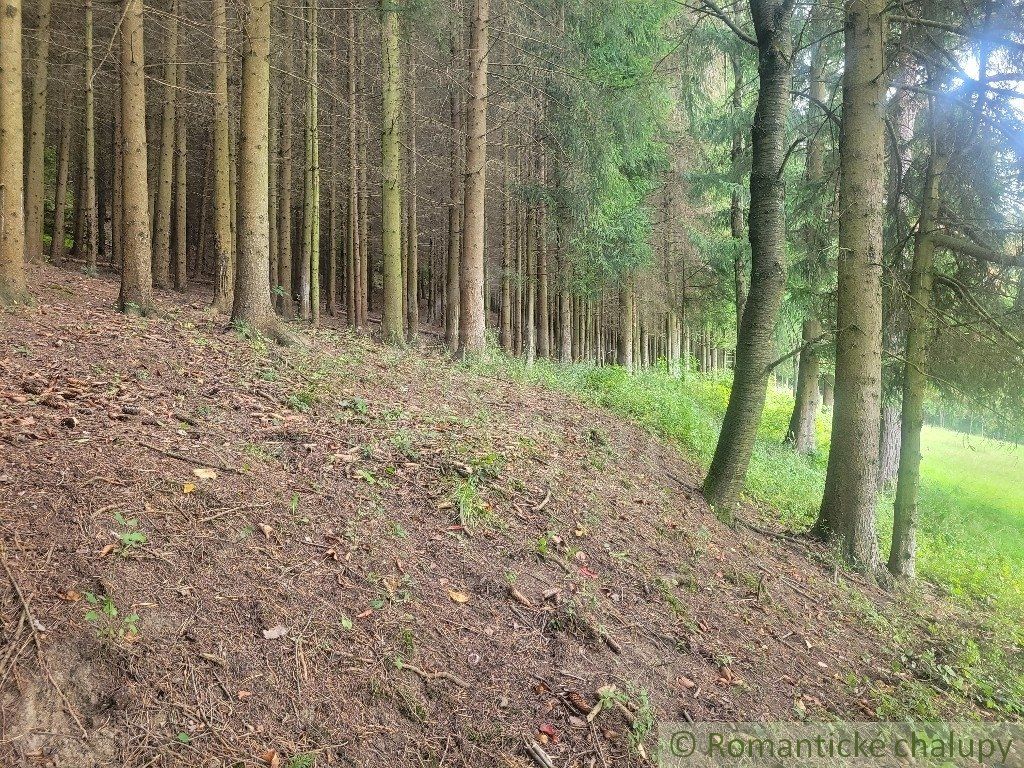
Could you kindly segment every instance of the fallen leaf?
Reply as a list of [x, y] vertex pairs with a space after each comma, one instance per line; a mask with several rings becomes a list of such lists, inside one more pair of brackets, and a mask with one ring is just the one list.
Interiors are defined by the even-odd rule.
[[183, 484], [182, 489], [183, 494], [189, 494], [194, 492], [197, 487], [194, 483], [189, 482]]
[[269, 768], [279, 768], [281, 761], [280, 757], [276, 750], [269, 750], [260, 757], [264, 762], [271, 767]]
[[451, 600], [457, 603], [463, 604], [468, 602], [470, 598], [467, 594], [456, 590], [448, 590], [448, 594]]
[[193, 469], [193, 473], [197, 478], [212, 480], [218, 477], [217, 473], [214, 469], [205, 467], [201, 467]]
[[252, 697], [253, 693], [247, 690], [239, 690], [237, 693], [237, 698], [240, 702]]
[[116, 549], [117, 545], [112, 543], [103, 547], [100, 552], [99, 555], [101, 558], [106, 556], [112, 552]]
[[281, 625], [277, 625], [265, 631], [264, 629], [262, 633], [265, 639], [280, 639], [287, 635], [288, 629]]

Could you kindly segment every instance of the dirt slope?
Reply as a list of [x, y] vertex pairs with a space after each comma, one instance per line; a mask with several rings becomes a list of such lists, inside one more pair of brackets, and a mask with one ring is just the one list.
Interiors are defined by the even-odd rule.
[[[651, 718], [739, 720], [872, 715], [863, 686], [889, 670], [884, 640], [851, 619], [850, 598], [802, 544], [721, 524], [694, 490], [698, 476], [673, 448], [616, 419], [560, 396], [455, 368], [434, 352], [395, 352], [343, 331], [319, 331], [305, 348], [278, 350], [227, 331], [201, 294], [159, 296], [167, 316], [141, 320], [114, 313], [115, 283], [43, 267], [34, 274], [38, 307], [0, 316], [0, 543], [6, 572], [0, 573], [0, 765], [115, 766], [240, 765], [527, 766], [526, 740], [539, 743], [557, 766], [646, 765], [654, 744]], [[590, 724], [573, 705], [594, 706], [603, 687], [608, 705]]]

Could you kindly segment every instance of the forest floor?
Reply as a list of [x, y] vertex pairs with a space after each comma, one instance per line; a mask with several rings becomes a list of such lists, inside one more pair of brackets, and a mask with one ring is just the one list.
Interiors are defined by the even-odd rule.
[[931, 680], [931, 668], [906, 656], [945, 609], [941, 599], [922, 592], [912, 616], [902, 600], [834, 567], [827, 550], [782, 532], [762, 510], [748, 507], [731, 526], [714, 516], [696, 490], [701, 474], [676, 446], [607, 411], [558, 392], [448, 362], [438, 350], [392, 350], [344, 329], [297, 330], [309, 343], [282, 349], [227, 328], [202, 293], [157, 293], [161, 315], [141, 319], [115, 313], [116, 282], [49, 267], [34, 268], [36, 307], [0, 314], [0, 735], [0, 765], [109, 766], [532, 766], [534, 744], [557, 766], [642, 766], [653, 760], [657, 720], [875, 719], [899, 715], [906, 696], [924, 686], [940, 711], [963, 711], [964, 699]]

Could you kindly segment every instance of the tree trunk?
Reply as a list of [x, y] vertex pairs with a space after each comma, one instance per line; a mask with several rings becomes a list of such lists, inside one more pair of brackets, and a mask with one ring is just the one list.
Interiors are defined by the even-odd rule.
[[286, 10], [284, 14], [284, 33], [282, 39], [283, 54], [282, 73], [280, 85], [282, 97], [280, 155], [280, 176], [278, 209], [279, 213], [278, 234], [278, 269], [277, 282], [280, 287], [278, 302], [279, 311], [284, 318], [290, 319], [295, 316], [292, 245], [293, 241], [292, 203], [293, 165], [293, 131], [294, 127], [293, 112], [294, 93], [291, 75], [294, 67], [292, 13]]
[[789, 112], [792, 69], [790, 24], [793, 10], [791, 0], [755, 0], [751, 4], [759, 51], [759, 86], [757, 106], [751, 131], [752, 149], [749, 226], [752, 263], [750, 288], [740, 324], [733, 384], [718, 443], [704, 486], [704, 494], [710, 506], [726, 509], [732, 506], [746, 476], [757, 430], [763, 412], [774, 345], [773, 335], [785, 287], [785, 215], [782, 165], [785, 153], [786, 123]]
[[306, 73], [307, 88], [306, 113], [306, 158], [304, 212], [304, 239], [300, 272], [300, 316], [310, 320], [314, 327], [318, 324], [320, 307], [320, 193], [319, 144], [319, 127], [318, 38], [317, 30], [318, 20], [317, 0], [309, 0], [307, 24], [307, 50]]
[[623, 275], [620, 279], [618, 309], [619, 307], [617, 363], [631, 373], [633, 372], [633, 331], [634, 297], [630, 275]]
[[485, 302], [485, 225], [489, 36], [489, 0], [474, 0], [469, 52], [470, 66], [469, 95], [467, 110], [465, 171], [464, 242], [462, 252], [460, 291], [459, 343], [458, 355], [464, 359], [480, 356], [485, 350], [486, 309]]
[[145, 102], [145, 71], [143, 29], [143, 0], [122, 0], [121, 43], [121, 105], [123, 140], [122, 172], [123, 230], [119, 235], [122, 240], [123, 264], [118, 305], [122, 311], [146, 314], [152, 311], [152, 290], [151, 267], [152, 250], [149, 211]]
[[44, 222], [45, 184], [44, 159], [46, 128], [48, 73], [48, 62], [50, 39], [51, 0], [38, 0], [38, 16], [37, 39], [35, 54], [35, 69], [32, 80], [26, 175], [26, 207], [25, 220], [26, 242], [26, 260], [36, 263], [42, 259], [43, 249], [42, 239]]
[[914, 578], [916, 569], [916, 534], [920, 485], [921, 433], [924, 421], [924, 402], [927, 385], [928, 349], [933, 332], [932, 295], [935, 245], [931, 235], [936, 227], [939, 213], [941, 183], [948, 161], [941, 147], [935, 146], [929, 166], [919, 225], [916, 235], [911, 278], [906, 356], [904, 368], [901, 437], [894, 515], [892, 542], [888, 560], [888, 570], [897, 577]]
[[408, 45], [407, 67], [408, 71], [408, 112], [407, 116], [408, 144], [408, 173], [407, 186], [408, 190], [406, 239], [407, 267], [406, 308], [406, 329], [408, 342], [415, 343], [419, 333], [419, 256], [418, 247], [419, 237], [417, 180], [418, 174], [416, 109], [417, 79], [414, 39], [410, 38]]
[[[56, 182], [54, 198], [54, 219], [50, 250], [50, 262], [59, 266], [65, 258], [65, 222], [67, 202], [67, 189], [69, 172], [72, 119], [66, 93], [64, 100], [65, 104], [62, 114], [62, 122], [56, 169]], [[115, 244], [120, 242], [120, 230], [115, 225]], [[120, 153], [119, 141], [115, 145], [115, 152]], [[115, 185], [119, 184], [120, 179], [116, 178]]]
[[843, 76], [843, 109], [840, 135], [839, 250], [835, 394], [832, 435], [824, 497], [815, 530], [822, 536], [837, 541], [845, 558], [857, 567], [873, 570], [879, 561], [875, 526], [881, 383], [881, 283], [884, 168], [884, 113], [886, 84], [884, 50], [887, 31], [884, 0], [852, 0], [847, 6], [845, 30], [846, 61]]
[[350, 8], [347, 13], [348, 29], [347, 60], [347, 74], [348, 98], [347, 102], [349, 182], [348, 187], [348, 220], [346, 287], [346, 317], [348, 325], [353, 328], [358, 326], [359, 275], [359, 238], [358, 159], [356, 99], [357, 94], [356, 47], [356, 27], [354, 10]]
[[[270, 92], [268, 153], [269, 157], [269, 206], [268, 210], [270, 239], [269, 275], [272, 297], [275, 307], [280, 308], [280, 295], [281, 288], [279, 279], [280, 269], [280, 214], [279, 199], [281, 120], [281, 93], [282, 79], [279, 74], [281, 69], [280, 52], [280, 38], [272, 37], [272, 58]], [[275, 22], [272, 14], [272, 35], [274, 34]]]
[[96, 274], [99, 245], [98, 238], [98, 218], [96, 184], [95, 138], [95, 95], [93, 71], [93, 11], [92, 0], [85, 0], [85, 81], [84, 158], [84, 186], [82, 192], [81, 209], [83, 216], [83, 237], [81, 248], [76, 241], [76, 248], [85, 262], [85, 267], [88, 274]]
[[388, 5], [382, 16], [382, 225], [383, 295], [381, 331], [385, 343], [399, 345], [404, 344], [404, 323], [401, 242], [401, 73], [398, 12]]
[[224, 313], [232, 306], [235, 268], [233, 256], [234, 246], [232, 239], [231, 212], [232, 206], [228, 98], [227, 21], [225, 0], [213, 0], [212, 16], [214, 52], [212, 144], [213, 160], [213, 245], [215, 270], [213, 306]]
[[901, 448], [901, 419], [900, 408], [896, 403], [883, 403], [881, 409], [881, 416], [879, 424], [879, 455], [877, 480], [879, 489], [884, 492], [892, 490], [897, 478]]
[[184, 62], [177, 62], [176, 82], [181, 89], [175, 97], [178, 102], [177, 115], [175, 123], [175, 214], [174, 257], [173, 261], [174, 285], [177, 290], [182, 291], [187, 287], [188, 277], [187, 265], [188, 261], [187, 168], [187, 125], [184, 98], [186, 91], [186, 66]]
[[269, 62], [271, 5], [270, 0], [250, 0], [243, 8], [243, 50], [240, 110], [241, 114], [238, 156], [238, 224], [239, 230], [232, 314], [232, 321], [282, 340], [274, 315], [269, 286]]
[[153, 243], [153, 287], [165, 288], [170, 285], [170, 265], [171, 225], [174, 182], [177, 88], [176, 84], [178, 52], [179, 0], [173, 0], [167, 20], [167, 43], [163, 76], [164, 82], [157, 195], [155, 205], [155, 221]]
[[[462, 104], [458, 79], [462, 56], [462, 23], [456, 23], [452, 36], [451, 48], [454, 80], [451, 85], [451, 161], [450, 196], [448, 218], [448, 248], [446, 268], [445, 313], [445, 341], [449, 349], [455, 350], [459, 340], [460, 286], [461, 216], [463, 211], [462, 184], [461, 172], [462, 168]], [[461, 21], [461, 14], [457, 18]]]
[[806, 454], [813, 453], [816, 449], [816, 421], [820, 402], [819, 389], [820, 363], [815, 345], [822, 333], [821, 324], [815, 318], [808, 318], [803, 322], [802, 337], [804, 345], [799, 357], [795, 403], [785, 441], [791, 445], [797, 453]]

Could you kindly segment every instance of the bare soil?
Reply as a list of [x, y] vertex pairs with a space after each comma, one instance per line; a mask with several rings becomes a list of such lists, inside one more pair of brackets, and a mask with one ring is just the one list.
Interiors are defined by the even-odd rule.
[[529, 743], [540, 746], [556, 766], [649, 765], [657, 738], [650, 719], [737, 720], [873, 717], [868, 690], [893, 674], [887, 641], [858, 619], [851, 594], [884, 604], [886, 595], [835, 571], [816, 545], [718, 521], [698, 493], [699, 473], [675, 448], [608, 414], [558, 395], [454, 366], [436, 349], [393, 350], [339, 327], [297, 331], [309, 344], [280, 349], [226, 328], [203, 292], [158, 294], [161, 316], [139, 319], [115, 313], [116, 283], [43, 266], [34, 272], [36, 307], [0, 316], [0, 708], [0, 766], [530, 766]]

